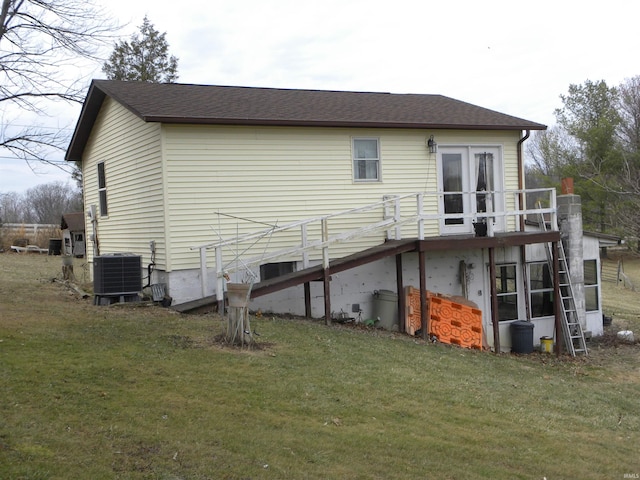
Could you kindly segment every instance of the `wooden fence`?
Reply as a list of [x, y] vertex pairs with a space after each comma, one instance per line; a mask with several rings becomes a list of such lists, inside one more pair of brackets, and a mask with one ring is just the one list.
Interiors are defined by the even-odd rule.
[[622, 259], [620, 259], [616, 262], [604, 261], [601, 264], [601, 282], [609, 282], [616, 283], [616, 285], [635, 291], [635, 288], [632, 281], [624, 272], [624, 264]]
[[35, 245], [42, 248], [47, 248], [49, 243], [49, 238], [61, 238], [60, 225], [52, 224], [34, 224], [12, 223], [5, 223], [0, 226], [0, 249], [8, 250], [11, 246], [15, 245], [21, 247], [25, 247], [28, 245]]

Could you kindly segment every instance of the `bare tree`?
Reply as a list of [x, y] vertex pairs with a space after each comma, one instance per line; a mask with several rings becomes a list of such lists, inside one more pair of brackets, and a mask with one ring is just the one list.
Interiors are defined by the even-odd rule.
[[618, 99], [618, 111], [622, 119], [620, 127], [621, 138], [624, 148], [632, 152], [640, 153], [640, 75], [627, 80], [618, 87], [619, 96]]
[[64, 150], [68, 141], [67, 135], [59, 131], [36, 126], [19, 127], [15, 125], [30, 125], [29, 120], [19, 120], [26, 113], [47, 115], [53, 101], [72, 102], [82, 102], [86, 85], [83, 79], [69, 73], [64, 67], [72, 66], [81, 58], [98, 61], [97, 51], [111, 41], [116, 28], [101, 9], [95, 6], [94, 0], [0, 0], [0, 122], [3, 126], [0, 130], [0, 149], [15, 157], [29, 161], [35, 160], [55, 164], [51, 159], [52, 149]]
[[555, 126], [545, 131], [536, 132], [532, 139], [527, 145], [527, 153], [529, 158], [532, 162], [531, 170], [539, 172], [539, 174], [547, 177], [554, 176], [558, 182], [559, 180], [560, 171], [568, 165], [575, 162], [576, 151], [578, 147], [574, 139], [563, 128]]
[[7, 193], [0, 193], [0, 224], [5, 223], [17, 223], [24, 222], [25, 214], [24, 207], [21, 196], [15, 192], [11, 192]]
[[55, 182], [39, 185], [30, 189], [25, 193], [23, 201], [27, 208], [30, 216], [29, 223], [54, 224], [59, 223], [63, 213], [82, 211], [83, 207], [81, 195], [68, 185], [61, 182]]

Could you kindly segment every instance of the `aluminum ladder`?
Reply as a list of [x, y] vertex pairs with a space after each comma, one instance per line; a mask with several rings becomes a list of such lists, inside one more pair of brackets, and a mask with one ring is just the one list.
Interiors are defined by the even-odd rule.
[[[572, 285], [563, 243], [561, 240], [558, 244], [558, 257], [559, 269], [558, 273], [559, 281], [559, 289], [561, 300], [562, 328], [566, 349], [573, 356], [580, 354], [588, 355], [588, 351], [583, 329], [578, 317], [574, 295], [574, 290]], [[552, 285], [554, 281], [552, 245], [548, 242], [545, 249]], [[547, 225], [542, 213], [539, 216], [539, 223], [544, 231], [547, 232]]]

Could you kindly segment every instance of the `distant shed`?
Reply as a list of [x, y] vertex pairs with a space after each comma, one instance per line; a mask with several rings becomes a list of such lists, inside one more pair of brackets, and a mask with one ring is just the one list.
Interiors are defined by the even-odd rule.
[[66, 255], [72, 255], [76, 257], [85, 257], [85, 247], [86, 243], [85, 236], [84, 212], [77, 212], [75, 213], [67, 213], [62, 215], [61, 225], [63, 244], [63, 253]]

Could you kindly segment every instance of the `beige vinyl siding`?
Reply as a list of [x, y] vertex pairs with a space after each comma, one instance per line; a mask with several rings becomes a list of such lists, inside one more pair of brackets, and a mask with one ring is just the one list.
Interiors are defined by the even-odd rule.
[[[83, 177], [86, 209], [92, 204], [98, 206], [97, 175], [97, 164], [104, 161], [107, 193], [108, 217], [101, 217], [98, 212], [98, 231], [101, 254], [129, 252], [144, 253], [143, 262], [147, 263], [150, 259], [149, 241], [156, 240], [158, 269], [166, 267], [162, 164], [161, 160], [160, 125], [144, 122], [113, 100], [106, 98], [95, 124], [93, 134], [83, 156]], [[90, 241], [87, 249], [92, 250]]]
[[[503, 146], [506, 185], [510, 188], [517, 187], [516, 144], [519, 135], [513, 132], [463, 132], [380, 129], [163, 125], [163, 139], [167, 184], [167, 221], [171, 225], [170, 240], [173, 269], [196, 268], [199, 260], [198, 253], [190, 247], [266, 228], [264, 224], [281, 225], [305, 218], [329, 214], [378, 202], [385, 195], [400, 195], [421, 192], [435, 192], [437, 188], [437, 170], [436, 155], [429, 154], [425, 142], [430, 134], [434, 134], [438, 143], [488, 144]], [[381, 182], [354, 182], [351, 147], [353, 137], [378, 137], [380, 144]], [[383, 219], [382, 212], [330, 221], [330, 235]], [[248, 252], [259, 255], [267, 249], [277, 249], [300, 241], [299, 231], [285, 235], [281, 234], [266, 239]], [[384, 238], [383, 233], [333, 247], [330, 252], [334, 258], [381, 242]], [[436, 199], [432, 197], [424, 201], [437, 211]], [[404, 202], [415, 213], [415, 198]], [[319, 235], [319, 228], [316, 224], [308, 233]], [[227, 248], [226, 261], [233, 258], [234, 252]], [[320, 259], [320, 252], [315, 252], [311, 258]]]
[[[191, 127], [167, 126], [165, 141], [168, 173], [172, 179], [169, 185], [173, 254], [193, 267], [194, 255], [187, 247], [266, 228], [257, 222], [282, 225], [305, 218], [323, 215], [376, 202], [386, 193], [394, 193], [386, 182], [354, 183], [350, 145], [353, 136], [380, 137], [383, 175], [389, 170], [389, 178], [400, 176], [401, 172], [392, 173], [392, 164], [397, 161], [397, 154], [385, 159], [387, 139], [380, 136], [381, 131], [360, 131], [328, 129], [220, 127]], [[280, 234], [254, 247], [256, 255], [262, 252], [267, 241], [272, 249], [283, 248], [293, 242], [300, 243], [300, 231], [293, 231], [288, 235]], [[330, 222], [330, 235], [372, 222], [372, 216], [356, 216]], [[331, 249], [333, 256], [340, 256], [350, 251], [381, 243], [383, 235], [374, 236]], [[421, 144], [418, 150], [401, 156], [420, 156], [419, 164], [425, 162], [424, 148]], [[319, 223], [309, 229], [309, 234], [319, 238]], [[251, 220], [256, 223], [215, 215], [218, 211], [224, 214]], [[312, 258], [321, 257], [318, 250]], [[378, 210], [375, 219], [382, 219]], [[389, 145], [394, 144], [389, 136]]]

